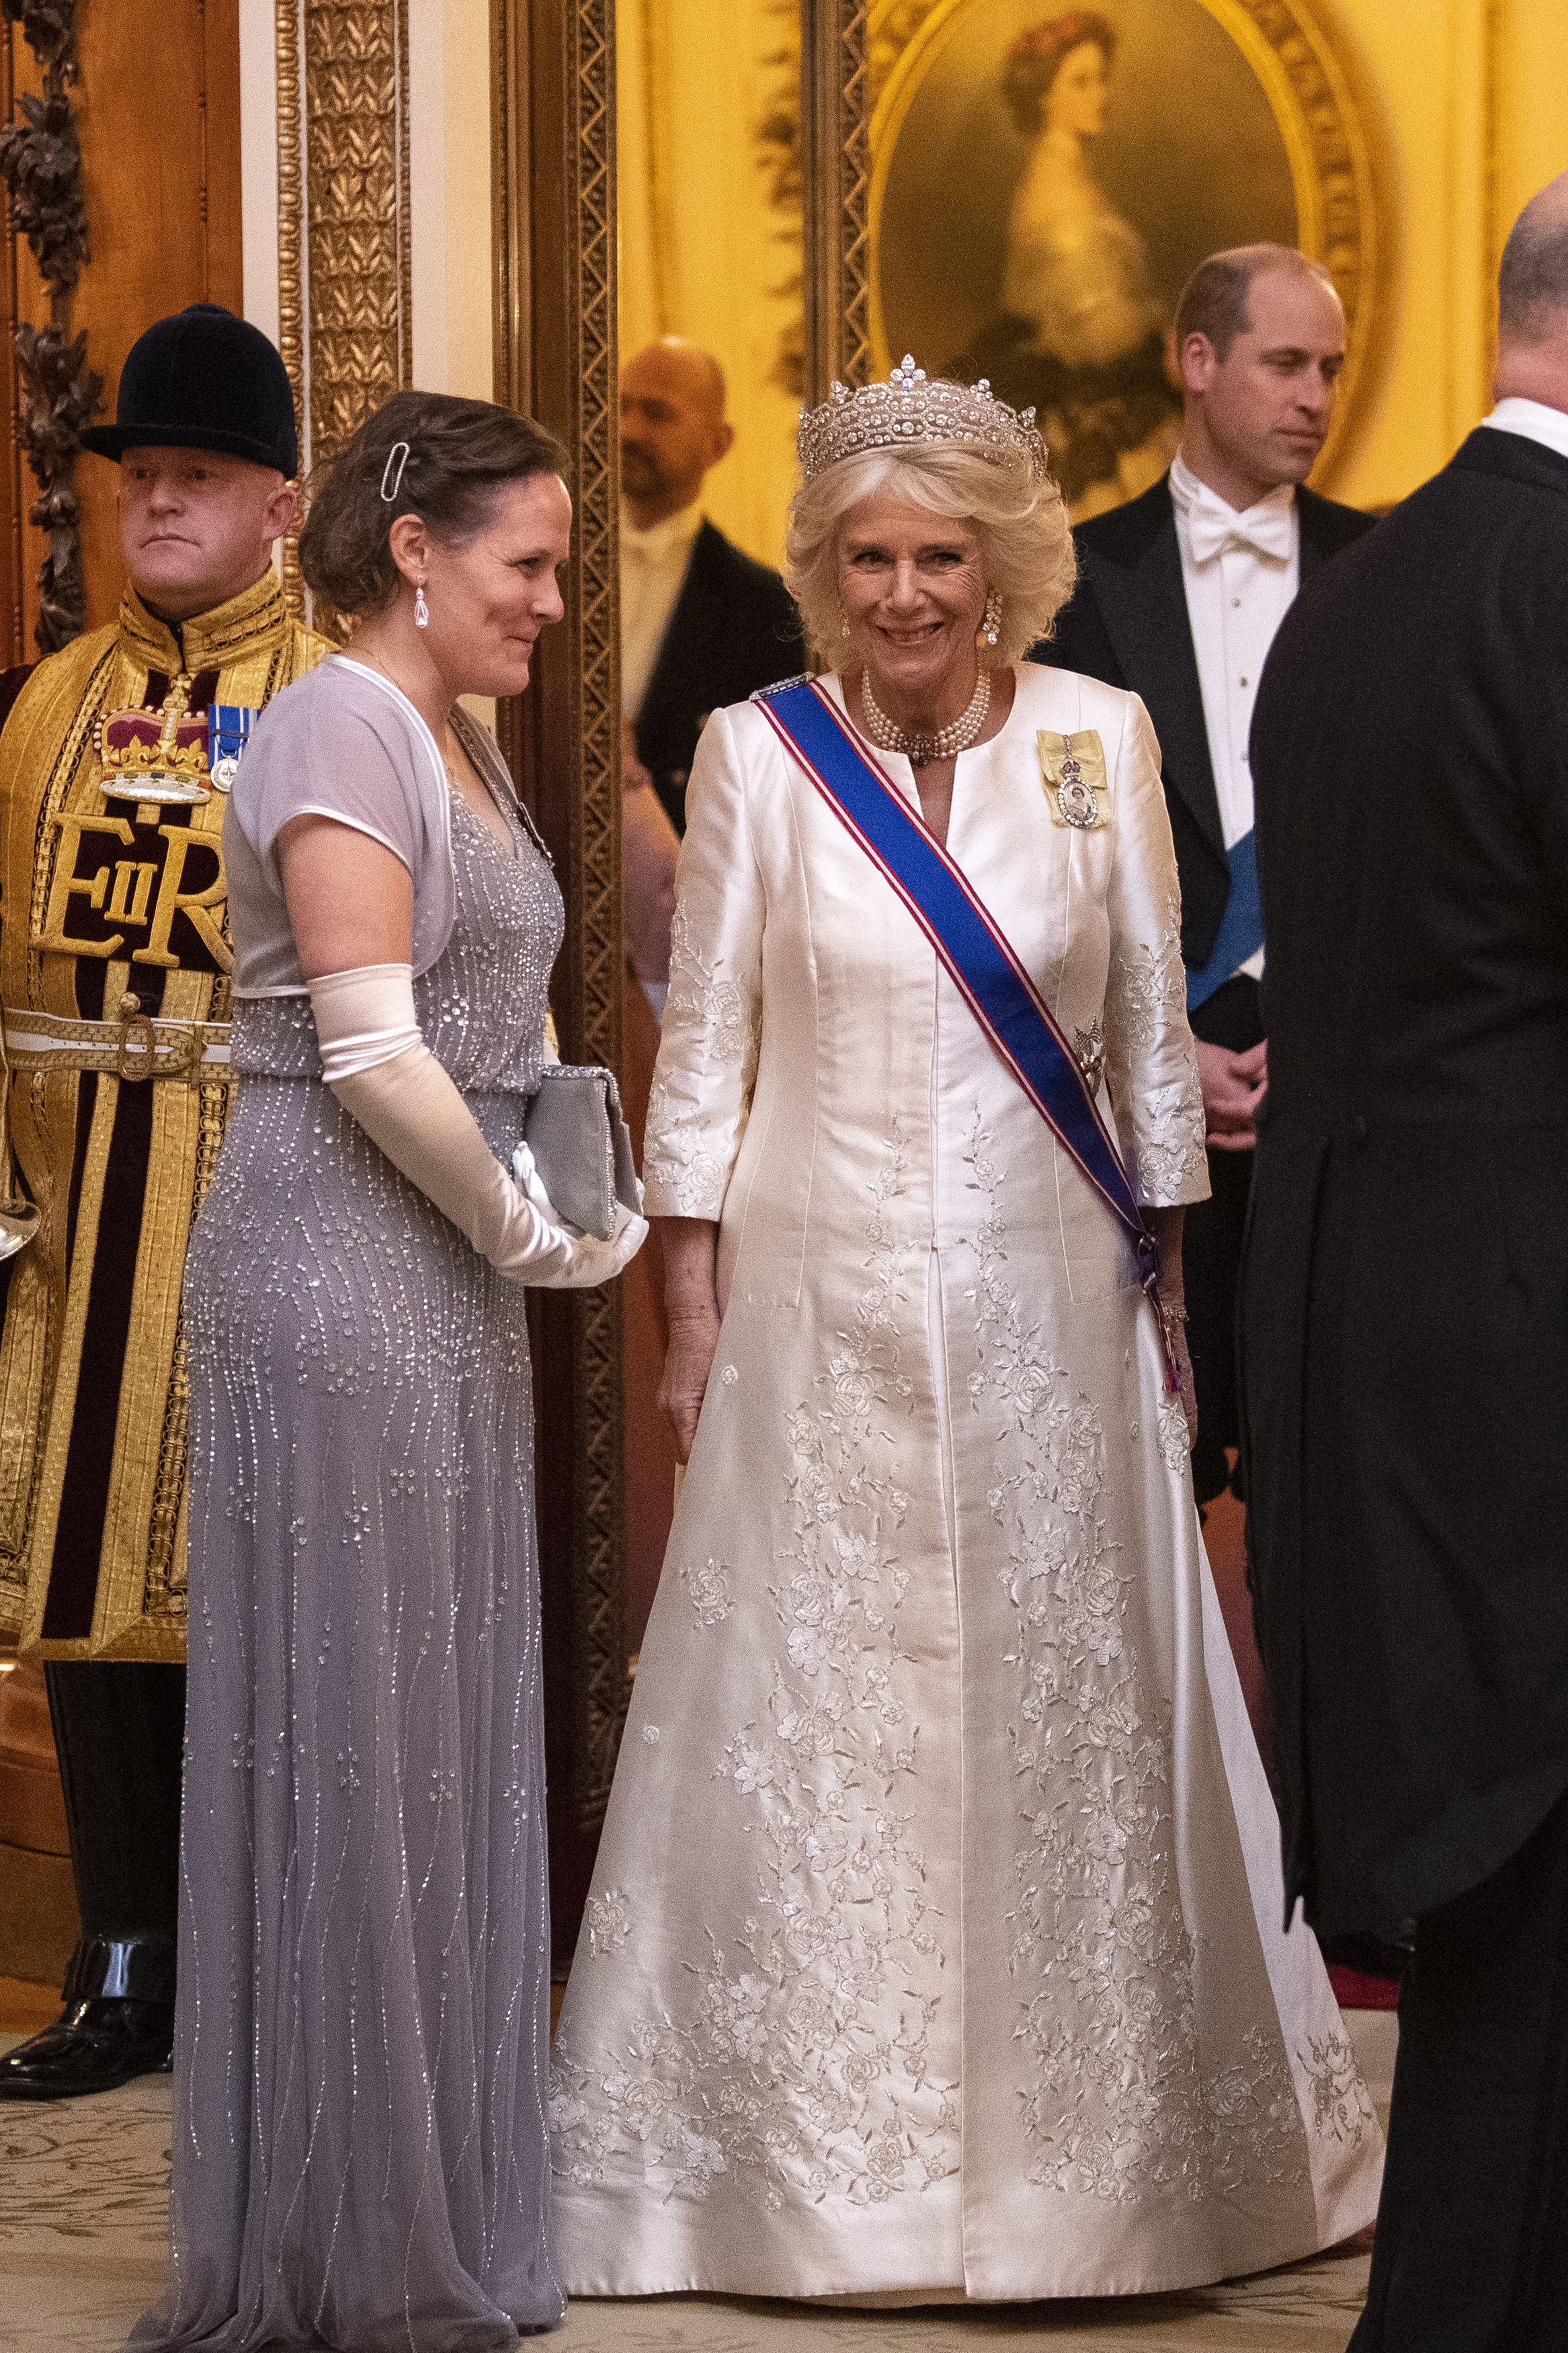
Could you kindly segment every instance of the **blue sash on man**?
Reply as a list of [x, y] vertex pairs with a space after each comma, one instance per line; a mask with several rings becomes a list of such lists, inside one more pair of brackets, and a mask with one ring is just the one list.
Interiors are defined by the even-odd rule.
[[1186, 1001], [1189, 1015], [1235, 976], [1264, 944], [1255, 830], [1251, 828], [1226, 851], [1231, 877], [1230, 890], [1214, 948], [1205, 966], [1187, 969]]
[[[1152, 1296], [1160, 1271], [1158, 1242], [1133, 1195], [1121, 1155], [1071, 1049], [1009, 943], [958, 868], [866, 750], [847, 721], [816, 681], [802, 680], [761, 691], [753, 698], [808, 778], [911, 913], [994, 1049], [1066, 1151], [1134, 1243], [1143, 1288]], [[1166, 1347], [1167, 1388], [1173, 1392], [1181, 1386]]]

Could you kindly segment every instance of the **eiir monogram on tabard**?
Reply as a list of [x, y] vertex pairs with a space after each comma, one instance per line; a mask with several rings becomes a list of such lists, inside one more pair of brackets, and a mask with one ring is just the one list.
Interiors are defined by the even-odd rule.
[[[89, 875], [75, 871], [84, 839], [97, 837], [130, 850], [136, 847], [136, 831], [128, 818], [117, 816], [66, 813], [52, 820], [58, 833], [53, 878], [43, 928], [32, 936], [32, 946], [44, 953], [106, 959], [123, 952], [129, 931], [146, 929], [147, 939], [130, 952], [132, 963], [174, 969], [183, 961], [170, 944], [175, 918], [184, 916], [218, 972], [232, 971], [232, 953], [221, 929], [226, 888], [217, 836], [170, 822], [155, 827], [160, 847], [156, 859], [105, 860]], [[199, 890], [184, 888], [186, 866], [193, 850], [209, 852], [217, 862], [216, 877]], [[118, 929], [106, 930], [103, 938], [82, 936], [67, 929], [68, 918], [89, 911]]]

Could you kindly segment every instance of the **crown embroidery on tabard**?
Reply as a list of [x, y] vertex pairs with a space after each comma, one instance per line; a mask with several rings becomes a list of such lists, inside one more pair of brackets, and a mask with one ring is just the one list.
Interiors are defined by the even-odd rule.
[[174, 678], [161, 709], [133, 708], [105, 713], [94, 725], [91, 738], [102, 768], [100, 786], [106, 796], [130, 798], [148, 804], [194, 805], [209, 799], [208, 723], [205, 713], [189, 713], [191, 674], [183, 671]]
[[108, 712], [94, 723], [90, 740], [101, 765], [100, 788], [106, 796], [153, 805], [195, 805], [208, 800], [212, 787], [226, 794], [232, 786], [256, 712], [247, 707], [214, 703], [206, 712], [189, 712], [192, 675], [183, 671], [174, 677], [160, 709], [139, 707]]
[[954, 443], [968, 445], [988, 462], [1005, 469], [1026, 466], [1038, 482], [1047, 480], [1047, 451], [1031, 407], [1020, 413], [993, 395], [987, 379], [970, 386], [930, 379], [909, 354], [886, 381], [852, 391], [836, 380], [826, 402], [800, 417], [796, 452], [808, 480], [845, 458], [881, 449]]

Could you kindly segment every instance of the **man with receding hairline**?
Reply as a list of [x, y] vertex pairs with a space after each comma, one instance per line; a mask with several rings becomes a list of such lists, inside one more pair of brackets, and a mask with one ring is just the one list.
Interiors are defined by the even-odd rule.
[[1288, 1887], [1321, 1936], [1414, 1915], [1415, 1957], [1403, 1982], [1388, 2157], [1367, 2303], [1352, 2353], [1559, 2353], [1568, 2342], [1568, 1222], [1562, 1212], [1568, 1153], [1568, 174], [1536, 197], [1510, 234], [1501, 264], [1496, 408], [1445, 468], [1303, 593], [1275, 640], [1251, 738], [1268, 973], [1270, 1081], [1241, 1287], [1247, 1484], [1258, 1620], [1272, 1700]]
[[802, 670], [805, 660], [798, 615], [779, 575], [744, 554], [702, 516], [700, 499], [704, 477], [733, 447], [735, 430], [726, 418], [724, 374], [713, 355], [679, 338], [666, 338], [637, 353], [622, 371], [620, 391], [622, 497], [621, 559], [622, 705], [640, 768], [626, 767], [633, 782], [645, 769], [678, 834], [684, 831], [685, 788], [700, 728], [710, 712]]
[[1252, 797], [1247, 743], [1252, 703], [1268, 646], [1301, 580], [1371, 526], [1371, 518], [1300, 488], [1327, 437], [1344, 348], [1344, 315], [1328, 271], [1289, 248], [1265, 243], [1210, 256], [1194, 273], [1179, 299], [1174, 332], [1184, 391], [1184, 441], [1168, 475], [1138, 500], [1078, 526], [1080, 582], [1051, 639], [1034, 657], [1139, 693], [1158, 734], [1181, 884], [1181, 945], [1208, 1124], [1211, 1198], [1189, 1210], [1183, 1251], [1199, 1427], [1192, 1470], [1200, 1505], [1220, 1494], [1231, 1477], [1226, 1451], [1238, 1446], [1234, 1343], [1235, 1283], [1251, 1176], [1256, 1116], [1268, 1080], [1259, 985], [1264, 963], [1252, 855]]

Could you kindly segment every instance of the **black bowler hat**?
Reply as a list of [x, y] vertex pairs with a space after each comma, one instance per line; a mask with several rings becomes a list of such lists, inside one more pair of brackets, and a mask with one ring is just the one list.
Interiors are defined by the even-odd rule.
[[81, 445], [94, 453], [118, 460], [129, 448], [179, 448], [212, 451], [276, 470], [291, 480], [299, 465], [292, 390], [281, 357], [264, 333], [222, 307], [204, 301], [155, 323], [132, 346], [120, 378], [115, 425], [82, 431]]

